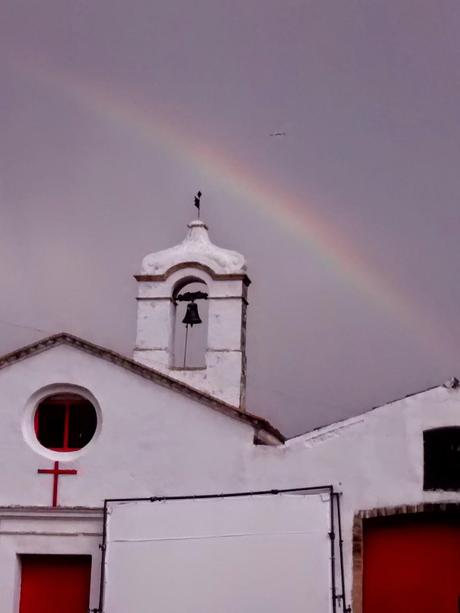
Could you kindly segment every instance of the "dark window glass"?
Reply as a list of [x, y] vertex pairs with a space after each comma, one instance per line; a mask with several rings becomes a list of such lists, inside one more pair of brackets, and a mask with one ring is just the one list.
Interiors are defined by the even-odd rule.
[[424, 432], [424, 490], [460, 490], [460, 427], [448, 427], [430, 430]]
[[43, 400], [37, 408], [35, 419], [35, 427], [37, 438], [43, 446], [54, 450], [66, 452], [80, 449], [89, 443], [95, 432], [97, 424], [97, 417], [93, 405], [87, 400], [76, 395], [53, 395]]
[[62, 403], [43, 403], [39, 408], [37, 418], [37, 437], [43, 446], [50, 448], [58, 448], [63, 446], [65, 419], [65, 405]]
[[70, 406], [69, 421], [68, 447], [79, 449], [87, 445], [93, 436], [97, 425], [97, 420], [95, 411], [91, 403], [85, 399], [81, 399], [81, 401]]

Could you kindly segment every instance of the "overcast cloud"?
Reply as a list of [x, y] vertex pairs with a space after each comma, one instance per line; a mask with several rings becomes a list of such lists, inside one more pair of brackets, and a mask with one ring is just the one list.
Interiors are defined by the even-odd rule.
[[3, 0], [0, 7], [0, 275], [0, 351], [4, 352], [63, 329], [130, 355], [135, 337], [135, 274], [144, 255], [182, 240], [187, 222], [194, 216], [193, 193], [203, 190], [203, 216], [216, 243], [247, 255], [250, 278], [248, 406], [252, 411], [268, 418], [290, 436], [460, 375], [459, 276], [460, 192], [460, 5], [457, 0], [306, 1], [286, 0]]

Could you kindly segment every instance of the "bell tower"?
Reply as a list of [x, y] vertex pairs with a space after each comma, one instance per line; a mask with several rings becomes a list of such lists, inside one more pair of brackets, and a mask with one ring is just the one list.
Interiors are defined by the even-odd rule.
[[[250, 281], [247, 275], [245, 258], [239, 253], [218, 247], [211, 242], [206, 224], [199, 219], [189, 223], [186, 238], [178, 245], [165, 250], [147, 255], [143, 260], [140, 273], [135, 277], [139, 284], [136, 346], [134, 350], [134, 359], [169, 376], [236, 407], [244, 408], [246, 383], [246, 332], [247, 292]], [[203, 359], [200, 365], [187, 364], [187, 343], [200, 325], [203, 335]], [[177, 357], [179, 334], [184, 336], [183, 356]], [[207, 308], [207, 317], [202, 316]], [[187, 291], [190, 286], [195, 291]]]

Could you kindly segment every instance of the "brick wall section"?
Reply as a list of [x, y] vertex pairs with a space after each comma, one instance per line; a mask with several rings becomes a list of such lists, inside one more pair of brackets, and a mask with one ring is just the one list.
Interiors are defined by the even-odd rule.
[[359, 514], [355, 516], [353, 524], [353, 542], [352, 547], [353, 557], [352, 580], [352, 609], [353, 613], [362, 613], [363, 576], [363, 520]]

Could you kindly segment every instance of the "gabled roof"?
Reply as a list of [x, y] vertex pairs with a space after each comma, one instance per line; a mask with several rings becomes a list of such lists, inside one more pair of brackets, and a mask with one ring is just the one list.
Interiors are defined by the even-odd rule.
[[262, 444], [277, 444], [285, 442], [285, 437], [265, 419], [237, 408], [189, 386], [151, 368], [141, 364], [121, 354], [70, 334], [63, 332], [43, 339], [0, 357], [0, 370], [15, 363], [59, 345], [68, 345], [105, 360], [123, 368], [137, 375], [182, 394], [234, 419], [244, 422], [252, 426], [255, 432], [255, 441]]

